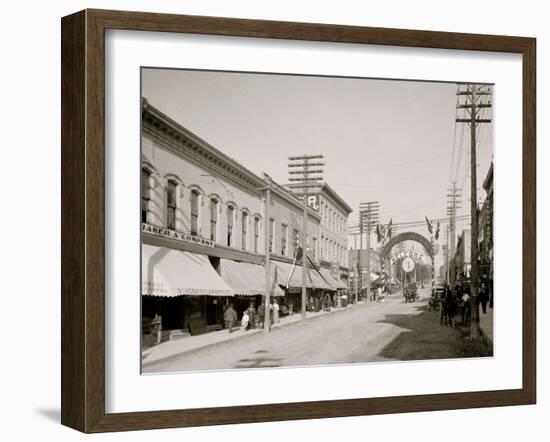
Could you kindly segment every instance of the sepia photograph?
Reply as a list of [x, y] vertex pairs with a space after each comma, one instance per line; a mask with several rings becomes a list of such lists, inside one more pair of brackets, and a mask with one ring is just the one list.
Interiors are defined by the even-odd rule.
[[494, 84], [199, 70], [141, 67], [141, 211], [140, 216], [141, 242], [141, 374], [295, 367], [493, 357], [493, 316], [495, 307], [493, 250]]

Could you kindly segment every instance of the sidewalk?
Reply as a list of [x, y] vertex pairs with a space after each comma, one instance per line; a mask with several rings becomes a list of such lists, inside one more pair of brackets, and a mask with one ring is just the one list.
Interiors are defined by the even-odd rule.
[[488, 313], [484, 314], [480, 306], [479, 312], [480, 324], [480, 328], [482, 332], [492, 344], [493, 342], [493, 310], [487, 306], [487, 312]]
[[[264, 329], [252, 329], [247, 331], [243, 331], [237, 326], [231, 334], [226, 329], [164, 342], [155, 346], [142, 351], [142, 366], [144, 367], [152, 363], [186, 353], [192, 353], [208, 347], [239, 339], [246, 339], [258, 333], [262, 333]], [[306, 320], [314, 319], [323, 316], [332, 314], [354, 308], [356, 306], [365, 302], [360, 300], [358, 304], [354, 304], [339, 308], [331, 308], [331, 311], [307, 312]], [[297, 323], [301, 321], [302, 317], [300, 313], [296, 313], [292, 315], [280, 318], [280, 323], [271, 325], [273, 329]]]

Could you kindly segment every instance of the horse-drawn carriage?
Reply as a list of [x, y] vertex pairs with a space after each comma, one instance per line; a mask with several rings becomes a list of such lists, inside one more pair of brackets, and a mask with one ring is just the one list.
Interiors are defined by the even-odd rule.
[[411, 283], [405, 284], [403, 288], [403, 293], [405, 300], [405, 302], [413, 302], [419, 299], [418, 294], [416, 283], [412, 282]]
[[439, 310], [441, 309], [441, 305], [444, 301], [445, 297], [445, 289], [443, 285], [439, 284], [434, 287], [434, 288], [432, 292], [432, 295], [428, 303], [428, 310]]

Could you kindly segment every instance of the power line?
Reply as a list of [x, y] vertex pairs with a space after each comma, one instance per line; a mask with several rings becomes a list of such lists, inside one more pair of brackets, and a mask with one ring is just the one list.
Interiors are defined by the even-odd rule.
[[[397, 223], [392, 223], [392, 227], [404, 227], [425, 226], [425, 220], [419, 220], [417, 221], [412, 221]], [[439, 222], [444, 225], [450, 222], [450, 217], [443, 218], [436, 218], [431, 221]], [[348, 224], [347, 229], [348, 233], [353, 229], [358, 229], [360, 225], [359, 223], [354, 223], [352, 224]], [[458, 221], [466, 221], [470, 219], [470, 215], [462, 215], [455, 218]]]
[[414, 164], [422, 162], [428, 161], [446, 156], [449, 154], [445, 151], [444, 153], [420, 159], [417, 159], [402, 163], [394, 164], [395, 165], [390, 165], [387, 167], [397, 167]]
[[[452, 176], [454, 169], [454, 165], [456, 149], [456, 145], [457, 125], [456, 120], [454, 123], [453, 136], [452, 153], [451, 160], [451, 164], [449, 176], [452, 177]], [[458, 97], [456, 97], [456, 104], [458, 104]], [[458, 90], [458, 85], [457, 88]]]

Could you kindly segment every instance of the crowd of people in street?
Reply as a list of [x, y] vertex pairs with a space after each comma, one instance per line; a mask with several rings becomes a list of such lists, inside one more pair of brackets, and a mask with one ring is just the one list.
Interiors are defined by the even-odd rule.
[[[472, 301], [470, 290], [470, 284], [457, 281], [452, 288], [446, 281], [443, 285], [443, 295], [440, 301], [440, 324], [452, 327], [456, 325], [456, 317], [459, 316], [463, 326], [468, 326], [471, 318]], [[489, 281], [483, 280], [480, 285], [477, 300], [478, 305], [482, 314], [487, 314], [487, 306], [493, 309], [493, 299], [492, 292]]]
[[[236, 309], [234, 303], [229, 303], [226, 307], [223, 314], [225, 328], [230, 334], [236, 329], [247, 331], [253, 329], [260, 329], [264, 328], [266, 314], [266, 308], [265, 301], [260, 301], [258, 307], [256, 300], [251, 300], [243, 312], [242, 307]], [[353, 293], [344, 292], [326, 293], [309, 296], [306, 302], [306, 311], [315, 313], [320, 311], [329, 312], [334, 308], [341, 308], [357, 302]], [[280, 322], [280, 317], [286, 315], [294, 313], [292, 304], [289, 306], [285, 304], [280, 305], [277, 298], [271, 298], [269, 305], [269, 330], [272, 325]], [[388, 292], [386, 287], [379, 286], [372, 287], [369, 294], [364, 293], [363, 299], [373, 302], [383, 302]], [[241, 316], [240, 322], [237, 318]]]
[[[264, 299], [260, 301], [256, 298], [243, 306], [240, 303], [238, 308], [233, 302], [229, 303], [226, 307], [223, 314], [224, 322], [224, 326], [231, 334], [236, 328], [245, 331], [264, 328], [266, 313], [266, 307]], [[338, 308], [345, 307], [354, 301], [348, 293], [326, 293], [309, 296], [306, 302], [306, 311], [311, 312], [329, 312], [334, 308]], [[293, 314], [294, 305], [284, 303], [280, 304], [277, 298], [272, 298], [269, 303], [269, 327], [280, 322], [280, 317]], [[383, 294], [374, 295], [373, 299], [383, 300]]]

